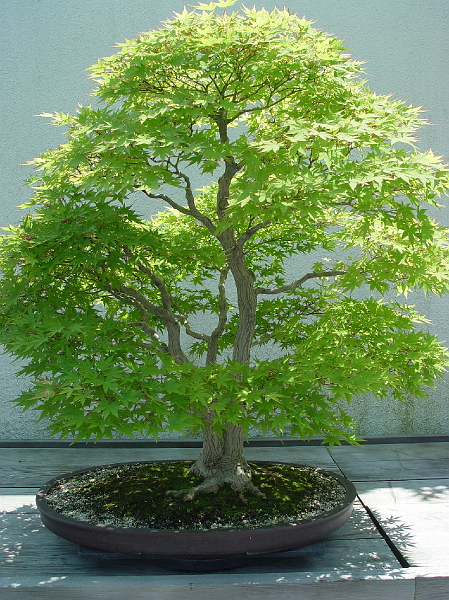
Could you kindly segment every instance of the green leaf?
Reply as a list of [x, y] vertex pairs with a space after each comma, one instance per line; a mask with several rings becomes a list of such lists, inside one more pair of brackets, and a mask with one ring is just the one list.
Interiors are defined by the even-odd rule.
[[213, 11], [217, 8], [226, 8], [234, 5], [238, 0], [217, 0], [219, 1], [212, 2], [208, 4], [204, 3], [200, 3], [192, 8], [199, 9], [203, 11], [207, 11], [208, 12]]
[[28, 180], [33, 192], [20, 225], [6, 229], [0, 250], [0, 342], [22, 366], [21, 373], [31, 379], [30, 389], [17, 400], [18, 406], [35, 410], [48, 421], [51, 433], [82, 438], [140, 434], [157, 436], [162, 430], [224, 431], [231, 425], [308, 438], [321, 434], [330, 444], [356, 440], [346, 408], [353, 398], [383, 397], [393, 402], [424, 396], [448, 366], [447, 351], [437, 338], [424, 332], [426, 319], [396, 297], [418, 291], [443, 295], [449, 291], [449, 231], [430, 218], [428, 211], [449, 188], [449, 171], [441, 158], [416, 148], [415, 134], [420, 124], [420, 110], [371, 92], [360, 79], [360, 65], [346, 54], [342, 43], [286, 10], [226, 10], [234, 0], [199, 4], [164, 23], [163, 27], [130, 40], [90, 69], [96, 81], [95, 106], [79, 106], [76, 114], [46, 113], [54, 125], [65, 126], [65, 143], [31, 161], [36, 173]]

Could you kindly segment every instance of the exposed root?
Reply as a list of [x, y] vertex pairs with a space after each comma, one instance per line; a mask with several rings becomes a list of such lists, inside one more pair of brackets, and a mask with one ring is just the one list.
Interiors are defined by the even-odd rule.
[[178, 490], [170, 490], [166, 491], [166, 495], [177, 497], [183, 497], [184, 501], [190, 501], [196, 498], [197, 496], [202, 495], [212, 494], [217, 492], [220, 486], [217, 484], [205, 482], [195, 487], [182, 489]]
[[225, 484], [230, 485], [232, 490], [238, 494], [241, 499], [245, 502], [245, 494], [252, 494], [265, 499], [263, 492], [251, 482], [252, 471], [243, 454], [243, 429], [239, 426], [230, 425], [224, 432], [215, 432], [210, 428], [206, 428], [204, 434], [203, 447], [198, 459], [194, 462], [189, 470], [189, 474], [200, 478], [201, 483], [188, 489], [176, 490], [169, 490], [165, 494], [177, 497], [181, 497], [186, 501], [190, 501], [201, 495], [214, 494]]
[[232, 489], [237, 492], [242, 501], [246, 502], [245, 493], [252, 493], [261, 498], [266, 498], [265, 494], [254, 485], [249, 478], [228, 478], [222, 478], [214, 476], [205, 479], [202, 483], [195, 487], [177, 490], [167, 490], [166, 495], [177, 497], [183, 497], [183, 501], [190, 501], [201, 495], [215, 494], [224, 483], [230, 483]]

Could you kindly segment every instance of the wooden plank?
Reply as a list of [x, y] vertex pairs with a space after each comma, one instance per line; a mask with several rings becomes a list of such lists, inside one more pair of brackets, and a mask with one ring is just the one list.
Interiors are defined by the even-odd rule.
[[449, 458], [449, 442], [428, 442], [426, 443], [409, 443], [387, 444], [364, 444], [360, 446], [335, 446], [329, 450], [330, 455], [337, 461], [349, 458], [352, 461], [361, 461], [372, 460], [377, 461], [382, 460], [405, 460], [421, 458], [422, 459], [445, 459]]
[[[128, 561], [105, 565], [103, 561], [79, 558], [76, 546], [54, 535], [43, 527], [33, 506], [35, 489], [55, 475], [86, 466], [138, 460], [193, 459], [198, 456], [198, 448], [52, 448], [1, 448], [0, 453], [1, 484], [7, 487], [0, 489], [0, 510], [5, 511], [0, 520], [0, 552], [1, 572], [10, 582], [0, 592], [0, 598], [16, 597], [28, 600], [59, 598], [65, 600], [122, 599], [132, 583], [133, 600], [173, 600], [190, 597], [200, 600], [214, 596], [214, 600], [238, 598], [283, 600], [293, 598], [347, 600], [382, 599], [411, 600], [414, 596], [414, 580], [410, 569], [401, 570], [395, 558], [360, 504], [356, 503], [354, 515], [348, 523], [326, 540], [326, 555], [300, 561], [286, 555], [276, 563], [268, 557], [255, 564], [232, 570], [223, 585], [223, 574], [204, 576], [172, 573], [143, 561]], [[353, 480], [361, 479], [356, 486], [361, 497], [376, 515], [387, 532], [414, 564], [423, 565], [431, 572], [448, 573], [449, 557], [446, 547], [449, 529], [449, 443], [439, 442], [434, 444], [394, 444], [389, 448], [376, 446], [375, 451], [348, 447], [336, 448], [329, 453], [325, 447], [253, 448], [246, 449], [248, 459], [279, 460], [309, 464], [337, 470], [336, 462]], [[448, 597], [448, 577], [426, 578], [417, 581], [417, 600], [441, 600]], [[397, 573], [398, 579], [391, 579], [389, 572]]]
[[354, 510], [348, 522], [339, 529], [333, 533], [327, 538], [328, 540], [337, 539], [371, 539], [369, 538], [379, 539], [380, 535], [368, 514], [357, 499], [354, 504]]
[[338, 458], [338, 464], [345, 476], [353, 482], [366, 481], [392, 481], [436, 479], [443, 479], [448, 477], [449, 471], [449, 458], [443, 459], [412, 459], [405, 461], [395, 460], [355, 462], [346, 458]]
[[293, 600], [330, 600], [371, 600], [375, 598], [379, 600], [414, 600], [414, 580], [397, 580], [387, 581], [372, 581], [368, 580], [358, 581], [325, 582], [312, 584], [304, 583], [286, 583], [258, 584], [254, 583], [217, 585], [212, 582], [208, 585], [196, 585], [192, 583], [180, 586], [170, 586], [126, 587], [126, 591], [121, 585], [106, 587], [98, 585], [93, 588], [75, 587], [68, 586], [62, 587], [43, 587], [2, 589], [2, 599], [32, 600], [123, 600], [125, 594], [132, 594], [133, 600], [185, 600], [189, 598], [197, 600], [208, 600], [212, 597], [216, 600]]
[[[101, 448], [2, 448], [0, 452], [0, 470], [2, 474], [1, 483], [3, 487], [39, 487], [44, 483], [56, 476], [75, 470], [87, 467], [113, 463], [152, 460], [195, 460], [200, 452], [197, 448], [165, 448], [161, 449], [145, 448], [123, 448], [119, 449]], [[302, 463], [338, 471], [335, 463], [324, 447], [294, 447], [278, 448], [263, 447], [246, 449], [245, 453], [248, 460], [266, 460]]]
[[2, 474], [2, 487], [39, 487], [44, 483], [56, 476], [75, 470], [91, 466], [121, 462], [165, 459], [173, 460], [194, 459], [198, 454], [198, 450], [189, 448], [156, 450], [143, 448], [137, 449], [125, 449], [115, 450], [100, 448], [78, 448], [50, 449], [40, 448], [32, 449], [9, 448], [0, 450], [0, 470]]
[[371, 510], [391, 540], [412, 566], [432, 568], [439, 570], [446, 573], [449, 565], [449, 546], [447, 542], [449, 535], [449, 504], [438, 503], [434, 505], [417, 504], [389, 505], [376, 504]]
[[[195, 459], [201, 451], [197, 448], [138, 448], [70, 447], [66, 448], [0, 448], [0, 463], [4, 461], [38, 465], [48, 461], [56, 465], [63, 463], [69, 466], [73, 460], [77, 464], [82, 460], [88, 460], [90, 464], [101, 464], [105, 462], [130, 461], [134, 460], [187, 459]], [[245, 449], [245, 455], [252, 460], [272, 460], [299, 461], [307, 464], [317, 462], [335, 466], [335, 462], [330, 458], [327, 448], [319, 446], [287, 446], [283, 447], [253, 447]]]
[[37, 512], [35, 500], [35, 490], [32, 488], [0, 488], [0, 513], [33, 513]]
[[[143, 560], [127, 561], [110, 561], [106, 566], [102, 560], [88, 560], [78, 556], [78, 547], [73, 544], [54, 535], [42, 525], [38, 514], [8, 513], [0, 517], [0, 560], [1, 570], [4, 576], [44, 575], [49, 577], [55, 573], [67, 576], [75, 574], [141, 574], [156, 574], [161, 572], [161, 568]], [[287, 555], [276, 560], [270, 557], [263, 557], [250, 564], [235, 569], [233, 573], [261, 573], [274, 572], [287, 573], [297, 570], [308, 570], [329, 573], [349, 568], [362, 572], [371, 571], [375, 569], [389, 569], [398, 567], [398, 563], [380, 536], [373, 537], [373, 531], [365, 532], [355, 518], [345, 526], [347, 531], [339, 539], [337, 534], [325, 540], [326, 552], [324, 557], [303, 558]]]
[[33, 487], [13, 487], [7, 488], [9, 487], [0, 487], [0, 492], [3, 496], [7, 496], [11, 495], [13, 496], [22, 494], [25, 495], [35, 495], [35, 492]]
[[447, 600], [449, 597], [449, 577], [416, 577], [416, 583], [415, 600]]
[[[119, 558], [105, 560], [101, 556], [87, 557], [78, 555], [78, 547], [71, 543], [58, 538], [51, 539], [51, 534], [43, 531], [30, 543], [22, 537], [2, 543], [0, 564], [3, 575], [11, 577], [36, 576], [49, 578], [56, 573], [60, 576], [86, 575], [159, 575], [167, 572], [162, 566], [139, 558], [124, 561]], [[324, 575], [349, 570], [360, 575], [381, 569], [387, 570], [400, 568], [398, 564], [381, 539], [360, 540], [325, 540], [325, 556], [314, 556], [308, 557], [284, 554], [280, 557], [256, 557], [249, 559], [248, 563], [233, 569], [233, 574], [279, 573], [287, 574], [297, 571], [314, 571]], [[30, 537], [34, 532], [30, 528], [27, 533]]]
[[393, 481], [361, 482], [357, 483], [357, 491], [364, 503], [370, 506], [374, 506], [377, 504], [385, 505], [404, 504], [413, 504], [422, 503], [426, 506], [449, 503], [449, 479], [444, 479], [414, 480], [397, 482]]
[[342, 446], [332, 448], [329, 452], [346, 476], [353, 481], [377, 481], [394, 480], [399, 481], [417, 479], [443, 479], [449, 477], [449, 442], [438, 442], [434, 443], [366, 445], [359, 447]]
[[[233, 576], [275, 573], [280, 574], [290, 574], [296, 572], [313, 572], [322, 575], [338, 572], [349, 568], [354, 575], [365, 576], [370, 572], [388, 571], [399, 568], [399, 564], [380, 539], [374, 540], [358, 539], [360, 540], [324, 540], [324, 553], [314, 552], [307, 553], [305, 549], [294, 550], [276, 554], [249, 557], [245, 564], [232, 568]], [[105, 557], [100, 554], [95, 556], [82, 555], [87, 569], [101, 568], [101, 572], [111, 574], [119, 572], [128, 573], [127, 564], [132, 569], [145, 568], [147, 574], [151, 573], [155, 575], [165, 573], [164, 565], [149, 563], [142, 559], [128, 559]]]

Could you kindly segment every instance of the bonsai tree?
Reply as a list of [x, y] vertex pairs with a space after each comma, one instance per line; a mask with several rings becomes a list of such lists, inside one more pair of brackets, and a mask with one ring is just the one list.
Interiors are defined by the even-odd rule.
[[446, 351], [436, 338], [414, 324], [427, 322], [397, 297], [418, 289], [442, 295], [449, 289], [448, 233], [427, 214], [449, 186], [449, 171], [433, 153], [418, 150], [414, 133], [420, 125], [420, 110], [370, 91], [360, 78], [361, 66], [347, 55], [341, 43], [286, 10], [226, 12], [233, 0], [201, 5], [120, 46], [120, 51], [90, 67], [97, 84], [92, 105], [80, 107], [76, 115], [51, 114], [53, 123], [67, 128], [67, 142], [35, 159], [34, 193], [22, 222], [4, 235], [1, 259], [1, 340], [8, 352], [23, 360], [21, 372], [33, 378], [33, 387], [17, 400], [19, 406], [38, 410], [54, 433], [79, 439], [190, 430], [203, 433], [204, 447], [191, 470], [204, 480], [198, 487], [182, 491], [186, 498], [217, 490], [226, 481], [239, 493], [255, 490], [242, 447], [249, 428], [304, 438], [320, 435], [326, 442], [357, 441], [346, 408], [352, 397], [368, 394], [400, 400], [425, 394], [447, 365]]

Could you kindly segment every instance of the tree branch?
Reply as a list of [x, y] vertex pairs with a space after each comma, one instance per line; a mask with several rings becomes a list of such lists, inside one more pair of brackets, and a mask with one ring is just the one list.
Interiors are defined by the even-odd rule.
[[219, 315], [217, 327], [215, 329], [212, 333], [209, 339], [207, 354], [206, 359], [206, 364], [210, 364], [216, 362], [218, 351], [218, 341], [224, 331], [226, 325], [229, 306], [227, 301], [226, 292], [226, 287], [225, 285], [228, 273], [228, 269], [223, 269], [220, 273], [220, 278], [218, 287], [219, 289]]
[[118, 299], [123, 300], [123, 298], [127, 298], [130, 303], [144, 312], [152, 314], [164, 321], [164, 323], [168, 316], [167, 311], [151, 303], [142, 293], [135, 289], [123, 285], [115, 286], [111, 286], [105, 283], [105, 288]]
[[189, 209], [177, 203], [171, 199], [168, 195], [160, 193], [157, 194], [141, 189], [149, 198], [156, 199], [160, 199], [164, 201], [168, 204], [173, 208], [186, 215], [193, 216]]
[[191, 329], [190, 325], [188, 322], [187, 317], [183, 322], [187, 335], [196, 339], [204, 341], [209, 341], [210, 337], [209, 335], [205, 334], [198, 333]]
[[[285, 83], [289, 82], [291, 77], [285, 79], [280, 81], [276, 87], [272, 89], [269, 97], [269, 101], [263, 105], [259, 106], [255, 106], [252, 108], [246, 108], [240, 111], [233, 115], [229, 122], [231, 122], [240, 117], [241, 115], [269, 109], [277, 105], [285, 100], [290, 96], [296, 93], [297, 89], [293, 88], [287, 93], [283, 96], [273, 99], [276, 94], [282, 87]], [[250, 100], [254, 94], [253, 90], [250, 95], [246, 98], [242, 98], [241, 100]], [[261, 89], [266, 86], [266, 82], [262, 82], [264, 83], [257, 89]]]
[[198, 209], [195, 202], [195, 198], [192, 190], [191, 181], [189, 177], [179, 169], [177, 165], [171, 165], [174, 169], [174, 171], [186, 184], [184, 189], [186, 198], [190, 212], [190, 215], [199, 221], [214, 235], [216, 228], [212, 221]]
[[272, 221], [268, 220], [248, 228], [240, 237], [237, 241], [237, 245], [241, 247], [258, 231], [270, 225]]
[[181, 213], [192, 217], [203, 224], [213, 235], [216, 228], [211, 220], [197, 209], [193, 192], [191, 186], [190, 178], [179, 170], [175, 165], [171, 165], [177, 175], [185, 181], [186, 185], [184, 188], [188, 206], [188, 208], [177, 203], [168, 195], [161, 193], [154, 193], [141, 189], [149, 198], [156, 199], [161, 199], [173, 208]]
[[[154, 329], [148, 325], [146, 321], [143, 320], [141, 321], [129, 323], [130, 326], [139, 327], [150, 337], [157, 343], [160, 348], [165, 354], [169, 354], [169, 350], [167, 345], [162, 341]], [[145, 344], [145, 347], [151, 347], [151, 344]]]
[[[168, 334], [168, 353], [180, 364], [189, 361], [182, 349], [180, 338], [180, 327], [170, 308], [161, 308], [153, 304], [139, 291], [129, 287], [122, 285], [115, 287], [106, 285], [105, 287], [116, 297], [122, 300], [125, 298], [144, 313], [150, 313], [161, 319], [164, 323]], [[165, 291], [168, 295], [168, 291], [165, 288]], [[163, 298], [163, 305], [165, 300]]]
[[308, 280], [315, 278], [320, 278], [333, 277], [346, 274], [346, 271], [340, 270], [336, 270], [334, 271], [326, 271], [314, 273], [309, 273], [305, 275], [301, 278], [287, 285], [272, 289], [259, 287], [255, 289], [256, 294], [277, 294], [293, 290], [299, 287]]

